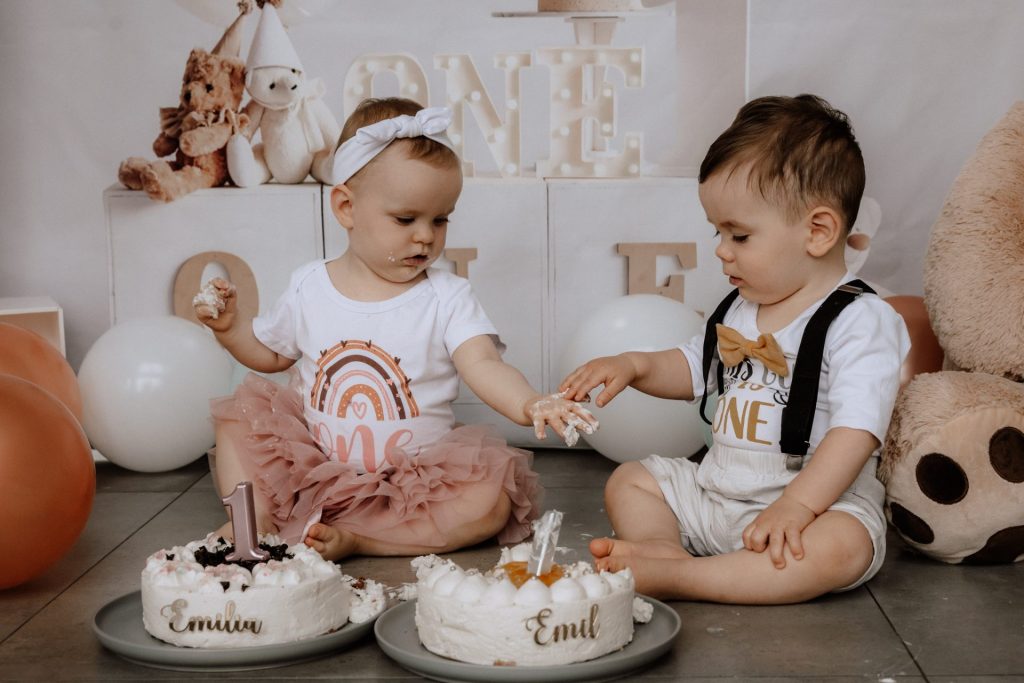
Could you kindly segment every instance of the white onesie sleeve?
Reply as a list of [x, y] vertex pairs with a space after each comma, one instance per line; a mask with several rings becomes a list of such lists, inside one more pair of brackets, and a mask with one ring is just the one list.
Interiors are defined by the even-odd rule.
[[900, 385], [901, 366], [910, 349], [910, 339], [902, 318], [888, 303], [875, 296], [862, 296], [842, 313], [830, 328], [826, 344], [825, 362], [828, 368], [829, 384], [826, 399], [828, 404], [829, 420], [828, 428], [845, 427], [868, 431], [883, 443]]
[[297, 337], [299, 313], [301, 302], [301, 292], [303, 285], [309, 276], [324, 264], [320, 260], [305, 265], [293, 272], [288, 286], [271, 308], [267, 312], [256, 317], [252, 320], [253, 332], [258, 340], [273, 351], [288, 358], [297, 359], [301, 357]]
[[444, 325], [444, 342], [450, 356], [459, 346], [470, 338], [480, 335], [487, 335], [491, 337], [499, 353], [503, 354], [506, 347], [499, 337], [496, 328], [489, 319], [481, 304], [473, 293], [469, 280], [444, 271], [431, 269], [429, 275], [440, 298], [442, 321]]

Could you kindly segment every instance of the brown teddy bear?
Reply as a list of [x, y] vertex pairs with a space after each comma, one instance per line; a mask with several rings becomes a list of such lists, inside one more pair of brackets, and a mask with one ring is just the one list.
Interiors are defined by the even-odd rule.
[[1024, 559], [1024, 105], [1021, 101], [986, 135], [959, 175], [932, 230], [924, 272], [925, 299], [931, 325], [945, 353], [944, 371], [918, 375], [905, 387], [898, 398], [882, 454], [879, 476], [887, 490], [886, 511], [890, 522], [910, 545], [931, 558], [950, 563], [1012, 562]]
[[196, 48], [190, 53], [184, 73], [179, 106], [160, 109], [161, 132], [153, 144], [155, 156], [164, 157], [176, 153], [174, 161], [152, 160], [131, 156], [120, 164], [118, 180], [129, 189], [146, 191], [152, 199], [170, 202], [198, 189], [220, 186], [229, 180], [226, 158], [226, 145], [233, 132], [247, 124], [246, 116], [238, 114], [244, 90], [245, 66], [240, 57], [242, 19], [252, 10], [252, 0], [239, 2], [240, 15], [227, 30], [212, 52]]

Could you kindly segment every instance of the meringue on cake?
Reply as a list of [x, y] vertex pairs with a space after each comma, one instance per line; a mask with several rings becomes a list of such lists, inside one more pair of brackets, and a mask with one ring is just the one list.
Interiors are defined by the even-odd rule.
[[629, 568], [618, 572], [598, 572], [587, 562], [553, 566], [543, 576], [531, 576], [526, 569], [532, 546], [526, 543], [503, 549], [498, 565], [484, 573], [471, 569], [466, 571], [451, 561], [432, 555], [415, 558], [411, 563], [417, 575], [415, 621], [421, 643], [429, 651], [448, 658], [473, 664], [504, 666], [551, 666], [590, 660], [625, 647], [634, 637], [634, 612], [640, 621], [650, 621], [651, 605], [635, 597], [633, 576]]
[[260, 535], [259, 546], [271, 554], [266, 561], [243, 560], [229, 561], [224, 558], [234, 550], [232, 544], [211, 533], [206, 539], [159, 551], [149, 557], [140, 577], [144, 628], [154, 637], [177, 646], [199, 648], [238, 648], [297, 641], [335, 631], [350, 622], [369, 621], [383, 610], [385, 600], [382, 586], [372, 581], [346, 576], [337, 565], [324, 559], [314, 550], [303, 544], [287, 546], [276, 535]]

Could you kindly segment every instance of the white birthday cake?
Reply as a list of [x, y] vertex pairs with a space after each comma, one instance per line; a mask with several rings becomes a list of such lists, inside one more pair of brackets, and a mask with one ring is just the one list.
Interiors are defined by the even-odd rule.
[[465, 571], [451, 561], [432, 555], [415, 558], [411, 563], [417, 575], [415, 621], [421, 643], [431, 652], [455, 660], [477, 664], [501, 666], [550, 666], [590, 660], [620, 649], [632, 642], [635, 621], [650, 621], [653, 605], [635, 597], [633, 575], [628, 569], [618, 572], [597, 572], [585, 561], [563, 566], [556, 564], [539, 577], [529, 575], [526, 568], [532, 549], [528, 543], [503, 549], [498, 565], [487, 572]]
[[346, 576], [337, 565], [325, 560], [314, 550], [303, 544], [289, 546], [273, 535], [261, 536], [259, 546], [271, 555], [266, 561], [227, 561], [226, 556], [233, 551], [233, 545], [211, 533], [206, 539], [159, 551], [149, 557], [140, 577], [144, 627], [152, 636], [174, 645], [198, 648], [237, 648], [296, 641], [335, 631], [351, 620], [357, 623], [370, 620], [383, 610], [385, 600], [382, 586], [373, 581]]

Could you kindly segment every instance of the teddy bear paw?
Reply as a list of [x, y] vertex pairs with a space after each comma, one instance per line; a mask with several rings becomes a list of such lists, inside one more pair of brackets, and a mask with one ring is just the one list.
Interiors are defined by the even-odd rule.
[[140, 157], [130, 157], [121, 163], [118, 170], [118, 181], [127, 188], [133, 190], [139, 190], [143, 189], [142, 173], [148, 168], [149, 164], [147, 160]]
[[141, 172], [142, 188], [153, 199], [158, 201], [169, 202], [177, 198], [180, 193], [176, 192], [177, 180], [173, 170], [166, 162], [158, 161], [150, 164]]
[[947, 562], [982, 563], [1012, 562], [1024, 556], [1024, 414], [1010, 408], [987, 408], [963, 413], [930, 432], [913, 447], [896, 466], [887, 485], [886, 513], [892, 524], [909, 544], [929, 556]]

